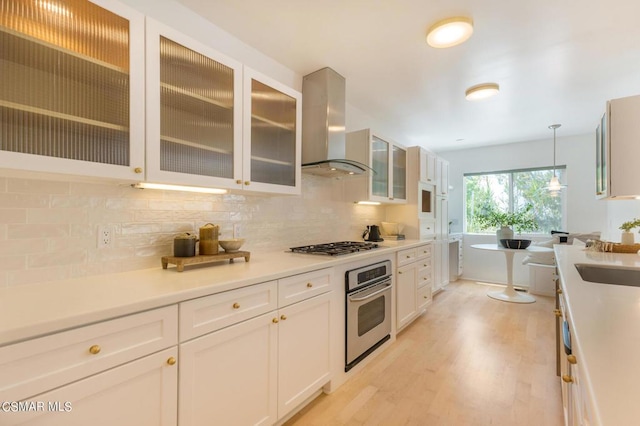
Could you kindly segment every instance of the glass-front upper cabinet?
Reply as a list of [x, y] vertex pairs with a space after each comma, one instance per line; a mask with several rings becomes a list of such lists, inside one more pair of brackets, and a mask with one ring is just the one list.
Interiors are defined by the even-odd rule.
[[148, 18], [147, 23], [147, 181], [154, 182], [228, 188], [242, 188], [242, 64], [158, 22]]
[[114, 1], [106, 0], [90, 2], [85, 0], [45, 1], [23, 0], [0, 0], [0, 167], [6, 168], [138, 180], [144, 163], [144, 15]]
[[254, 191], [287, 194], [301, 194], [301, 93], [294, 90], [245, 66], [244, 71], [244, 104], [243, 151], [244, 155], [243, 166], [243, 184], [245, 189]]
[[395, 200], [407, 200], [406, 176], [407, 170], [407, 152], [405, 148], [395, 145], [392, 147], [392, 163], [393, 167], [391, 176], [393, 184], [392, 189], [392, 198]]
[[381, 197], [385, 199], [389, 197], [389, 189], [390, 171], [389, 164], [390, 144], [376, 136], [372, 135], [371, 138], [371, 167], [375, 172], [371, 178], [371, 195], [375, 197]]
[[374, 134], [369, 128], [347, 133], [346, 140], [346, 159], [354, 160], [369, 165], [373, 171], [362, 175], [346, 178], [344, 183], [345, 194], [349, 201], [360, 202], [372, 202], [392, 204], [396, 203], [401, 204], [407, 202], [407, 149], [403, 146]]
[[596, 132], [596, 199], [605, 198], [609, 195], [608, 190], [608, 176], [607, 172], [608, 154], [608, 148], [607, 125], [606, 114], [604, 114], [601, 119], [600, 123], [597, 127]]

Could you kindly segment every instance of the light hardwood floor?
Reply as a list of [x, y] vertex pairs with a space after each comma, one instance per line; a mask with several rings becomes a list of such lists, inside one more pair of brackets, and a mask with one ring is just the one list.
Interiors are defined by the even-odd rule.
[[487, 291], [497, 288], [459, 279], [437, 295], [425, 314], [398, 335], [397, 341], [382, 353], [358, 374], [330, 395], [322, 395], [287, 422], [286, 426], [299, 425], [447, 425], [504, 425], [559, 426], [563, 424], [559, 377], [555, 373], [554, 298], [537, 296], [534, 304], [519, 304], [497, 301], [486, 296]]

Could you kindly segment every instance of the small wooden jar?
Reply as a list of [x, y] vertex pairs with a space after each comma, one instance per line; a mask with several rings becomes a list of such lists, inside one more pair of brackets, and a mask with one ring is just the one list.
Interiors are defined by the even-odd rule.
[[199, 254], [204, 255], [213, 255], [218, 254], [219, 250], [218, 245], [219, 226], [208, 223], [207, 224], [199, 228]]

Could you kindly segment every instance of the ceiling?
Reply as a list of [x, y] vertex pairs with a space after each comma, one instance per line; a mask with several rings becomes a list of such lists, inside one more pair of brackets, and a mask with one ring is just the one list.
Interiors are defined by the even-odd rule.
[[[301, 75], [329, 66], [346, 78], [348, 103], [391, 129], [390, 137], [406, 146], [421, 145], [436, 151], [551, 138], [550, 124], [562, 123], [557, 137], [593, 133], [608, 99], [640, 94], [640, 0], [268, 0], [178, 0], [239, 39]], [[433, 49], [425, 43], [426, 29], [435, 22], [451, 16], [468, 16], [474, 20], [474, 34], [466, 43], [449, 49]], [[483, 101], [469, 102], [463, 97], [466, 88], [486, 81], [500, 84], [500, 95]]]

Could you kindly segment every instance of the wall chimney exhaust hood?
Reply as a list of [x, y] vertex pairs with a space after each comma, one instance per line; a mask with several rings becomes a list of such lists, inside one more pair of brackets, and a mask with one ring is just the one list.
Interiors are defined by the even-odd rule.
[[356, 161], [346, 159], [346, 137], [345, 122], [346, 100], [346, 83], [344, 77], [330, 68], [326, 67], [303, 77], [302, 132], [302, 172], [329, 177], [338, 177], [363, 174], [372, 169], [366, 165]]

